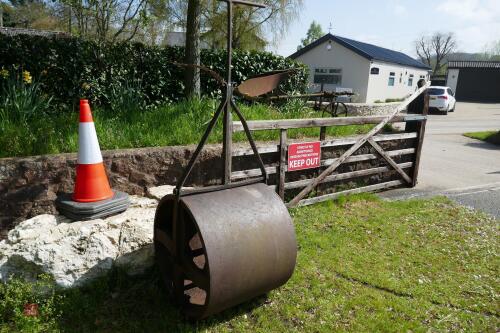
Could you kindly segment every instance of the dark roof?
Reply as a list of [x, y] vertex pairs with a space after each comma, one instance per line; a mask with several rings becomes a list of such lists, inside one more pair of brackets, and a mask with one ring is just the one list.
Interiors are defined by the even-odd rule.
[[384, 48], [374, 45], [357, 41], [351, 39], [330, 34], [327, 34], [289, 56], [290, 58], [294, 59], [307, 52], [313, 48], [327, 41], [332, 40], [369, 60], [377, 60], [418, 68], [430, 70], [430, 67], [415, 59], [401, 52], [396, 51]]
[[448, 64], [448, 68], [496, 68], [500, 68], [500, 61], [449, 61]]

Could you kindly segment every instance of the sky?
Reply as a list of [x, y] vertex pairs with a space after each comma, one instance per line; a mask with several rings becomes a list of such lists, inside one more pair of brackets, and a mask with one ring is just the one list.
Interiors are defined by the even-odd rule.
[[500, 39], [500, 0], [349, 0], [303, 0], [304, 5], [297, 19], [291, 24], [285, 37], [268, 50], [284, 56], [288, 56], [296, 51], [301, 39], [305, 37], [310, 24], [314, 20], [321, 24], [324, 32], [328, 32], [328, 26], [332, 25], [332, 34], [350, 38], [403, 52], [411, 56], [416, 57], [414, 42], [420, 36], [430, 34], [436, 31], [455, 33], [458, 46], [457, 51], [464, 52], [482, 52], [487, 44]]

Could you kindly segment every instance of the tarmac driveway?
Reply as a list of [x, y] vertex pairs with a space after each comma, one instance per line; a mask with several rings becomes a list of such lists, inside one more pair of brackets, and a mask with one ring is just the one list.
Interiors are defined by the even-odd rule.
[[500, 104], [486, 104], [458, 102], [455, 112], [444, 115], [433, 114], [429, 115], [421, 160], [418, 186], [413, 189], [399, 189], [386, 192], [381, 194], [382, 197], [395, 199], [422, 196], [445, 195], [463, 204], [487, 212], [500, 218], [500, 146], [465, 137], [461, 134], [468, 132], [491, 130], [500, 130]]

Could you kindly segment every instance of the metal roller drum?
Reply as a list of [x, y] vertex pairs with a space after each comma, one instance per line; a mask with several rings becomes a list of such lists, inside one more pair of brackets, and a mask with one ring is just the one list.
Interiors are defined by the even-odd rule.
[[[184, 281], [183, 299], [181, 305], [185, 314], [192, 318], [200, 319], [265, 293], [285, 283], [292, 275], [296, 261], [297, 248], [294, 229], [291, 218], [284, 204], [276, 193], [264, 183], [250, 185], [206, 193], [181, 196], [179, 204], [178, 219], [183, 222], [184, 232], [183, 251], [178, 260], [178, 267]], [[156, 259], [165, 282], [174, 289], [173, 278], [175, 261], [172, 216], [175, 197], [169, 194], [160, 201], [155, 218], [155, 242]]]

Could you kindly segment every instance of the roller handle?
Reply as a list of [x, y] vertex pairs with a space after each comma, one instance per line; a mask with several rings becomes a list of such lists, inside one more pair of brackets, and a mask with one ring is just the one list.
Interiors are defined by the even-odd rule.
[[245, 5], [254, 7], [265, 8], [268, 6], [261, 4], [248, 1], [240, 0], [220, 0], [218, 1], [223, 1], [228, 3]]

